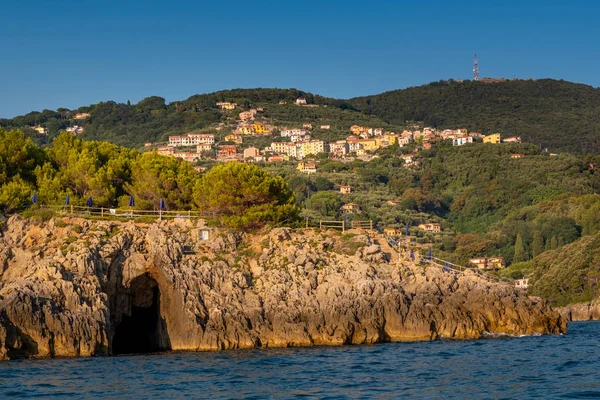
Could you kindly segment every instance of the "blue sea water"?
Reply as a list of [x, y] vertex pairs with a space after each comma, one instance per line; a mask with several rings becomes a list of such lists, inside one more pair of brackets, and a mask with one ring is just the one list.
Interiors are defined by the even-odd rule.
[[504, 399], [527, 398], [600, 398], [600, 322], [570, 323], [568, 335], [477, 340], [400, 343], [358, 346], [247, 350], [206, 353], [190, 353], [176, 352], [157, 354], [77, 359], [25, 360], [0, 363], [0, 397], [81, 398], [252, 398], [256, 399], [311, 398], [335, 399], [342, 398], [481, 398]]

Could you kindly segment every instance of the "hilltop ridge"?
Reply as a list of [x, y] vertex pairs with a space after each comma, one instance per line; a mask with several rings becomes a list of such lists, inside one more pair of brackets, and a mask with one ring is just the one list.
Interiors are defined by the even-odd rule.
[[[274, 121], [301, 124], [310, 121], [323, 124], [336, 122], [340, 131], [347, 132], [350, 126], [365, 121], [375, 126], [394, 126], [400, 128], [416, 123], [439, 128], [464, 128], [485, 133], [501, 132], [506, 136], [521, 136], [523, 140], [553, 151], [565, 151], [577, 153], [597, 153], [600, 149], [600, 89], [580, 84], [550, 79], [534, 80], [509, 80], [502, 82], [446, 81], [434, 82], [426, 85], [349, 99], [335, 99], [295, 89], [236, 89], [192, 96], [185, 100], [166, 103], [164, 98], [156, 96], [149, 97], [135, 104], [126, 104], [109, 101], [69, 110], [63, 109], [34, 112], [10, 119], [0, 119], [0, 127], [21, 129], [44, 144], [61, 131], [76, 125], [82, 128], [84, 139], [103, 140], [130, 147], [140, 147], [146, 142], [164, 141], [170, 135], [184, 134], [195, 130], [210, 129], [223, 121], [224, 114], [215, 103], [228, 100], [239, 105], [238, 112], [251, 107], [270, 106], [276, 110], [271, 117]], [[307, 99], [307, 107], [291, 108], [291, 103], [300, 97]], [[90, 118], [78, 120], [73, 117], [78, 113], [90, 113]], [[279, 102], [287, 102], [288, 108], [283, 107]], [[313, 105], [322, 111], [314, 113]], [[41, 133], [34, 131], [35, 126]]]

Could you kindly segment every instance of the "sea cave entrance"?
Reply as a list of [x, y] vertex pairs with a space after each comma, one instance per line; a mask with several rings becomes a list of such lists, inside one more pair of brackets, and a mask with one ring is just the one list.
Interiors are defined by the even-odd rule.
[[130, 312], [123, 312], [121, 320], [116, 327], [112, 342], [112, 354], [146, 353], [170, 350], [171, 346], [165, 321], [160, 314], [160, 292], [157, 282], [146, 273], [132, 280], [127, 294], [129, 298], [128, 307], [124, 308]]

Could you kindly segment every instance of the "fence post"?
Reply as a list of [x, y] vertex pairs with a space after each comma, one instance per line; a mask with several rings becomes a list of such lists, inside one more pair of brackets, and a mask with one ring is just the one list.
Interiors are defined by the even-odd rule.
[[319, 229], [322, 230], [322, 220], [319, 220]]
[[373, 230], [373, 222], [374, 221], [370, 220], [370, 230]]
[[73, 205], [72, 204], [70, 205], [71, 215], [73, 214]]
[[101, 207], [101, 214], [102, 218], [104, 214], [104, 209], [105, 208]]
[[306, 217], [305, 222], [305, 228], [308, 229], [308, 217]]

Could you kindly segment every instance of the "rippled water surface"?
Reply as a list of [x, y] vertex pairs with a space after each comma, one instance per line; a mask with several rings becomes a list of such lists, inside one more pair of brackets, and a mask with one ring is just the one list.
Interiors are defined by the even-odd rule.
[[303, 397], [330, 398], [398, 398], [402, 397], [439, 398], [600, 398], [600, 322], [570, 323], [568, 336], [532, 337], [455, 342], [396, 343], [366, 346], [239, 351], [211, 353], [168, 353], [152, 355], [70, 359], [12, 361], [0, 363], [0, 397], [58, 397], [157, 398], [178, 397], [207, 398], [282, 398]]

